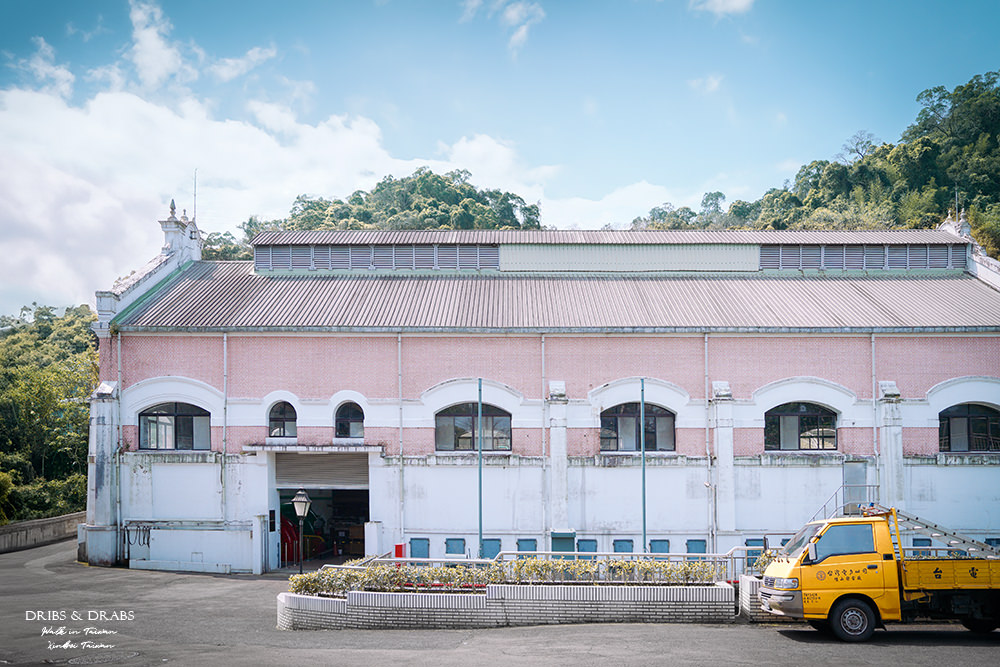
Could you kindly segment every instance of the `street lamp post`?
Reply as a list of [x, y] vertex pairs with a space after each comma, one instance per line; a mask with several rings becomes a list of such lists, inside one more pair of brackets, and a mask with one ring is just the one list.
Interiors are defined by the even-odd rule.
[[299, 574], [303, 574], [302, 560], [303, 562], [304, 534], [304, 519], [310, 510], [311, 501], [308, 495], [304, 489], [300, 488], [291, 501], [299, 520]]

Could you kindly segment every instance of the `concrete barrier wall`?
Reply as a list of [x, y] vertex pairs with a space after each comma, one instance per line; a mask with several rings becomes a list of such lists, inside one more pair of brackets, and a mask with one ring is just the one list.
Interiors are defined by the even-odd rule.
[[0, 526], [0, 553], [6, 553], [43, 545], [77, 536], [77, 526], [85, 521], [86, 511], [55, 517], [26, 521]]
[[734, 619], [736, 601], [734, 587], [723, 583], [703, 586], [658, 586], [488, 585], [485, 593], [399, 593], [349, 592], [346, 598], [325, 598], [287, 593], [279, 594], [277, 600], [277, 620], [279, 630], [335, 629], [385, 629], [486, 628], [490, 627], [609, 622], [728, 622]]

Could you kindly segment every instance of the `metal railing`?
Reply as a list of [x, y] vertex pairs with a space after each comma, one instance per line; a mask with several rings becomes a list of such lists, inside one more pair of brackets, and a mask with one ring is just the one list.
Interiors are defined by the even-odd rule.
[[[741, 574], [759, 574], [754, 565], [765, 548], [761, 546], [737, 546], [724, 553], [632, 553], [610, 552], [522, 551], [502, 551], [493, 559], [449, 556], [439, 557], [396, 557], [389, 554], [368, 557], [362, 561], [348, 565], [323, 565], [321, 569], [342, 569], [361, 570], [380, 565], [431, 567], [445, 567], [502, 568], [505, 580], [514, 583], [629, 583], [682, 583], [736, 581]], [[531, 568], [525, 563], [532, 560], [547, 562], [548, 566]]]
[[834, 493], [817, 511], [809, 521], [823, 520], [840, 516], [851, 516], [860, 515], [863, 507], [879, 503], [879, 485], [859, 485], [845, 484], [838, 488]]

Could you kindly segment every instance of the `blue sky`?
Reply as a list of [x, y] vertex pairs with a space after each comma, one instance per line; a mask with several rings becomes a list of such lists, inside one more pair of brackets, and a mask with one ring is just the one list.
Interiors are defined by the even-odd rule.
[[476, 186], [505, 188], [541, 205], [542, 223], [562, 227], [621, 226], [665, 201], [698, 209], [703, 192], [721, 190], [729, 201], [754, 198], [792, 178], [802, 163], [835, 157], [845, 140], [860, 129], [893, 143], [918, 112], [917, 93], [938, 84], [951, 89], [980, 73], [1000, 68], [999, 2], [897, 1], [663, 0], [575, 1], [531, 0], [291, 2], [146, 0], [10, 0], [0, 3], [0, 254], [0, 314], [35, 300], [55, 305], [86, 302], [157, 253], [162, 240], [157, 224], [171, 199], [192, 212], [194, 173], [198, 169], [198, 223], [204, 231], [232, 230], [249, 216], [284, 217], [298, 193], [343, 198], [356, 189], [369, 189], [385, 175], [404, 176], [423, 164], [437, 171], [468, 169]]

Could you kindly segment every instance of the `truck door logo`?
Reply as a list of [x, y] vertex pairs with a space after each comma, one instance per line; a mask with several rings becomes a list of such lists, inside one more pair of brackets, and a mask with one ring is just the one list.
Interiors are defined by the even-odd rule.
[[825, 580], [826, 576], [825, 572], [821, 570], [817, 570], [816, 575], [817, 580], [821, 581]]
[[969, 572], [970, 576], [974, 578], [977, 578], [978, 570], [976, 567], [970, 567]]

